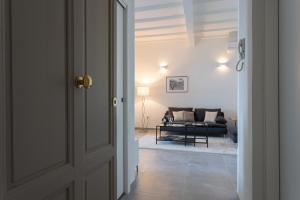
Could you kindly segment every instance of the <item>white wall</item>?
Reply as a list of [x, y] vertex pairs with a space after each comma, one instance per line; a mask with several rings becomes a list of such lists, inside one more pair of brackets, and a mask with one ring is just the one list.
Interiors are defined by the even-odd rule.
[[[186, 107], [196, 107], [221, 108], [225, 113], [226, 117], [236, 117], [237, 109], [237, 75], [233, 66], [236, 61], [235, 52], [227, 53], [227, 39], [212, 39], [210, 40], [203, 40], [195, 47], [191, 46], [187, 41], [171, 41], [144, 43], [136, 43], [136, 85], [146, 85], [150, 87], [150, 95], [147, 99], [146, 108], [149, 123], [148, 127], [152, 128], [159, 124], [165, 112], [169, 106]], [[182, 76], [189, 76], [189, 89], [188, 93], [166, 93], [166, 76]], [[135, 123], [136, 127], [141, 127], [141, 101], [140, 97], [136, 97], [135, 111], [136, 119]], [[217, 61], [223, 58], [229, 59], [228, 68], [223, 70], [216, 67], [220, 65]], [[168, 62], [168, 73], [164, 74], [160, 73], [159, 66], [161, 62]]]
[[280, 27], [279, 31], [280, 37], [280, 62], [279, 66], [280, 74], [280, 133], [281, 143], [280, 147], [281, 155], [280, 162], [281, 160], [281, 200], [292, 200], [299, 199], [300, 195], [300, 171], [299, 173], [300, 165], [300, 126], [299, 128], [300, 120], [300, 61], [299, 57], [300, 47], [300, 24], [299, 20], [300, 16], [300, 1], [296, 0], [280, 0]]

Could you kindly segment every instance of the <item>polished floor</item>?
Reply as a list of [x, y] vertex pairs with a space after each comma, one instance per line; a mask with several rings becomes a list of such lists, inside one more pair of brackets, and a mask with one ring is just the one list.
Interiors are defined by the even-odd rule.
[[122, 200], [237, 200], [236, 189], [236, 156], [230, 155], [214, 154], [194, 152], [157, 150], [140, 149], [139, 159], [139, 171], [137, 177], [135, 189], [128, 195], [123, 197]]

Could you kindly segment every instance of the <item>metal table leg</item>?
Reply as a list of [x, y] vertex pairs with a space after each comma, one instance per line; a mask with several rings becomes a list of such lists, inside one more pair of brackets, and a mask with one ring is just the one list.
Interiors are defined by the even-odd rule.
[[208, 125], [206, 123], [206, 139], [207, 149], [208, 147]]
[[156, 145], [157, 143], [157, 133], [158, 129], [157, 131], [158, 127], [157, 125], [156, 127]]

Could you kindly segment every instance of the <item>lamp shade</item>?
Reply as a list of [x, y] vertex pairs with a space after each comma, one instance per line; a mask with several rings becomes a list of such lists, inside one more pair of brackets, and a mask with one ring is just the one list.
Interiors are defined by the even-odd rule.
[[137, 87], [137, 95], [140, 96], [149, 96], [150, 92], [150, 91], [149, 87]]

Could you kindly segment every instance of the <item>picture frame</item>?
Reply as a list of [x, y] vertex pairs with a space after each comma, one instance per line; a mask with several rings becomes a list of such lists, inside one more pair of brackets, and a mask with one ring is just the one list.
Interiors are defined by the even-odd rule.
[[166, 92], [169, 93], [187, 93], [188, 91], [188, 76], [167, 76], [166, 79]]

